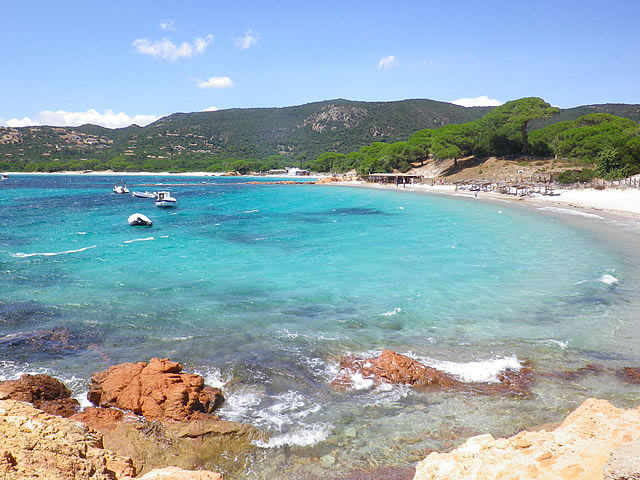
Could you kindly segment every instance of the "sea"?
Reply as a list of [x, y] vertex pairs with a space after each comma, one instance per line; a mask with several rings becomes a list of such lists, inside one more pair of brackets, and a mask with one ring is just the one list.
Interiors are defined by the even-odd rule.
[[[620, 228], [596, 213], [577, 216], [573, 210], [534, 208], [468, 198], [321, 185], [248, 184], [246, 178], [230, 177], [12, 175], [0, 185], [0, 379], [13, 379], [24, 373], [47, 373], [63, 380], [85, 407], [90, 375], [115, 364], [160, 357], [182, 362], [186, 371], [202, 374], [209, 385], [223, 388], [226, 398], [220, 417], [253, 425], [270, 433], [242, 471], [229, 473], [231, 479], [304, 478], [338, 478], [355, 470], [410, 466], [433, 450], [449, 450], [474, 434], [511, 435], [525, 427], [559, 420], [590, 396], [608, 399], [621, 408], [638, 405], [638, 389], [619, 376], [619, 368], [640, 365], [640, 273], [637, 234], [617, 235]], [[357, 377], [349, 389], [332, 387], [342, 355], [374, 356], [386, 349], [409, 355], [467, 382], [496, 382], [500, 373], [530, 365], [537, 374], [529, 396], [474, 395], [468, 392], [423, 392], [400, 386], [379, 385]], [[131, 190], [169, 190], [178, 202], [176, 208], [156, 208], [152, 200], [112, 193], [113, 186], [125, 182]], [[152, 218], [153, 227], [130, 227], [126, 220], [134, 212]], [[588, 366], [592, 370], [583, 375], [561, 375]]]

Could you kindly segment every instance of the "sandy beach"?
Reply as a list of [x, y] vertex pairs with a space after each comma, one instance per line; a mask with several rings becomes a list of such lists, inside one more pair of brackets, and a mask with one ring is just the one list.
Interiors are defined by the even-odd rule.
[[601, 190], [589, 188], [569, 190], [561, 189], [556, 189], [554, 196], [537, 195], [529, 197], [519, 197], [491, 192], [481, 192], [457, 191], [453, 185], [433, 185], [420, 184], [401, 186], [376, 184], [364, 182], [338, 182], [332, 185], [341, 185], [356, 186], [365, 188], [382, 189], [431, 194], [441, 194], [472, 199], [501, 201], [538, 207], [557, 207], [581, 211], [585, 217], [591, 215], [595, 218], [601, 213], [626, 216], [640, 220], [640, 189], [616, 189], [612, 188]]

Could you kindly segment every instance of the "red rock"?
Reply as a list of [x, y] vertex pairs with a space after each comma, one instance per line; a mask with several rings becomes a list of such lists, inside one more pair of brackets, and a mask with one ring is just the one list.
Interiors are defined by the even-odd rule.
[[48, 375], [39, 374], [35, 375], [24, 374], [17, 380], [11, 380], [0, 382], [0, 396], [14, 400], [32, 403], [42, 401], [49, 401], [61, 399], [70, 398], [71, 394], [70, 390], [60, 381]]
[[340, 373], [334, 384], [343, 385], [351, 383], [351, 374], [359, 373], [366, 378], [371, 378], [378, 382], [384, 382], [396, 384], [409, 384], [417, 387], [447, 390], [461, 387], [462, 383], [451, 376], [434, 368], [425, 365], [411, 358], [386, 349], [378, 358], [344, 357], [340, 363]]
[[186, 420], [195, 412], [210, 413], [222, 402], [221, 390], [210, 387], [205, 387], [203, 377], [182, 372], [182, 365], [167, 359], [152, 358], [148, 364], [144, 362], [120, 364], [93, 375], [89, 387], [88, 399], [95, 405], [103, 407], [115, 407], [129, 410], [150, 420]]
[[113, 430], [124, 418], [124, 413], [120, 410], [109, 408], [103, 408], [87, 407], [83, 411], [72, 416], [71, 419], [82, 422], [97, 431], [101, 432]]
[[529, 393], [529, 389], [534, 380], [534, 370], [527, 365], [519, 370], [508, 370], [499, 375], [499, 383], [465, 383], [458, 380], [451, 375], [423, 364], [416, 360], [386, 349], [378, 358], [343, 357], [340, 363], [338, 376], [331, 384], [343, 387], [352, 384], [352, 374], [359, 374], [364, 378], [370, 379], [377, 383], [407, 384], [418, 388], [451, 391], [467, 390], [473, 393], [482, 394], [525, 395]]
[[37, 401], [33, 403], [35, 407], [51, 415], [55, 415], [67, 418], [76, 414], [80, 408], [79, 402], [75, 399], [71, 398], [61, 398], [61, 399], [42, 401]]

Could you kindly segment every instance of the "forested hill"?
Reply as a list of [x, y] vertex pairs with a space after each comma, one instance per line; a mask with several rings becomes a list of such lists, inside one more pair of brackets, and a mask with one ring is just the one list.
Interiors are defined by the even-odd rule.
[[120, 129], [109, 129], [97, 126], [0, 128], [0, 171], [27, 169], [47, 170], [64, 168], [171, 170], [220, 168], [221, 159], [264, 159], [270, 156], [276, 156], [289, 164], [303, 163], [326, 151], [348, 152], [375, 141], [388, 142], [402, 140], [421, 128], [434, 128], [453, 123], [462, 123], [479, 118], [488, 111], [487, 107], [466, 108], [448, 103], [421, 99], [392, 102], [358, 102], [339, 99], [282, 108], [233, 109], [210, 112], [178, 113], [167, 116], [145, 127], [132, 126]]
[[[284, 165], [305, 164], [321, 153], [331, 151], [347, 153], [374, 142], [393, 142], [406, 139], [418, 130], [468, 122], [479, 118], [492, 109], [488, 107], [466, 108], [448, 103], [422, 99], [387, 102], [360, 102], [337, 99], [284, 108], [259, 108], [223, 110], [212, 112], [178, 113], [167, 116], [145, 127], [131, 126], [119, 129], [109, 129], [93, 125], [77, 127], [46, 127], [0, 128], [0, 171], [31, 170], [95, 169], [168, 171], [236, 169], [248, 160], [261, 160], [251, 164], [252, 168], [259, 167], [271, 168]], [[606, 104], [565, 109], [552, 120], [572, 120], [585, 113], [606, 112], [640, 121], [640, 105]]]

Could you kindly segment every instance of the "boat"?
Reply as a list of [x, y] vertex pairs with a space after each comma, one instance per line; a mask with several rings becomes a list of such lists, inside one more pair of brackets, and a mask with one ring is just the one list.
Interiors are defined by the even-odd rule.
[[8, 178], [9, 178], [7, 174], [1, 174], [0, 176], [0, 180], [3, 181], [8, 180]]
[[113, 187], [113, 192], [119, 194], [125, 194], [130, 192], [126, 186], [127, 185], [117, 185]]
[[140, 192], [134, 191], [133, 193], [132, 191], [132, 196], [139, 198], [146, 198], [155, 199], [157, 195], [157, 192], [148, 192], [150, 191]]
[[134, 213], [128, 217], [128, 224], [132, 226], [146, 226], [150, 227], [153, 223], [151, 219], [144, 215], [139, 213]]
[[175, 207], [177, 203], [177, 200], [171, 196], [170, 192], [166, 191], [160, 191], [156, 193], [155, 205], [158, 207]]

